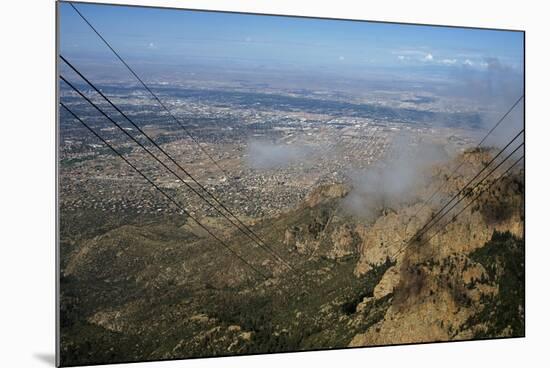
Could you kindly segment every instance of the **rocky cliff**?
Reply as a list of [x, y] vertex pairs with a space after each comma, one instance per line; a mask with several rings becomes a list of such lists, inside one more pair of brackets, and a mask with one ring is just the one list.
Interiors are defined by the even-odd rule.
[[[380, 207], [375, 217], [361, 217], [347, 211], [345, 202], [354, 187], [348, 184], [324, 185], [313, 190], [303, 203], [287, 213], [251, 225], [267, 244], [293, 266], [291, 271], [243, 235], [221, 227], [217, 228], [231, 248], [267, 276], [267, 281], [209, 239], [196, 232], [191, 222], [114, 226], [107, 231], [82, 239], [72, 239], [74, 246], [63, 258], [61, 315], [64, 362], [81, 365], [102, 359], [109, 362], [267, 352], [510, 336], [524, 335], [523, 280], [523, 172], [515, 171], [485, 190], [475, 203], [430, 239], [433, 229], [416, 241], [410, 241], [437, 210], [465, 184], [489, 159], [491, 152], [477, 149], [457, 157], [455, 161], [433, 167], [427, 184], [403, 202], [392, 201], [392, 207]], [[426, 206], [422, 200], [439, 188], [441, 193]], [[458, 178], [451, 175], [456, 164], [465, 161]], [[488, 186], [482, 186], [468, 196], [472, 198]], [[217, 220], [204, 218], [213, 227]]]

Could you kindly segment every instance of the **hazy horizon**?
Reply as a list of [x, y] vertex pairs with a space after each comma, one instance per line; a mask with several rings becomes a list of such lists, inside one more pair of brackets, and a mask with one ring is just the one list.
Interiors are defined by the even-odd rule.
[[[310, 78], [317, 75], [320, 79], [385, 80], [421, 81], [430, 83], [461, 84], [465, 80], [477, 80], [487, 85], [512, 84], [520, 95], [523, 84], [523, 32], [401, 24], [286, 17], [199, 11], [89, 4], [75, 5], [134, 68], [146, 78], [170, 83], [170, 76], [178, 73], [187, 78], [213, 77], [230, 78], [235, 74], [251, 83], [269, 74], [282, 78]], [[60, 3], [60, 53], [71, 60], [75, 60], [90, 73], [98, 72], [123, 78], [127, 75], [112, 54], [67, 3]]]

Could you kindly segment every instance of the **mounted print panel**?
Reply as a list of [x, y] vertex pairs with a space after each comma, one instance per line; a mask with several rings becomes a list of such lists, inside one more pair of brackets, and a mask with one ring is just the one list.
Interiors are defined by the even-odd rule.
[[271, 353], [524, 336], [524, 98], [524, 32], [519, 31], [145, 7], [59, 2], [57, 18], [58, 158], [58, 365], [65, 366]]

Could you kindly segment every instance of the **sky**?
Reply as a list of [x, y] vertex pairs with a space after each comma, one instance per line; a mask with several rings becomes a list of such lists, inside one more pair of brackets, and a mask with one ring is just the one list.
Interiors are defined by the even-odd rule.
[[[300, 69], [320, 67], [345, 70], [361, 68], [385, 68], [399, 70], [423, 69], [444, 70], [468, 70], [483, 72], [496, 63], [513, 73], [523, 73], [523, 33], [519, 32], [365, 22], [207, 12], [88, 4], [75, 4], [78, 8], [123, 57], [136, 61], [152, 63], [183, 63], [190, 60], [251, 65], [267, 65]], [[109, 52], [68, 3], [60, 3], [60, 25], [61, 53], [68, 57], [95, 59], [99, 60]]]

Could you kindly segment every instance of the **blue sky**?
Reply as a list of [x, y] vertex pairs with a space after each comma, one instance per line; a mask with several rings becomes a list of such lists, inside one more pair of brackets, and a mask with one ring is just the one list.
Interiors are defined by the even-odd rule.
[[[328, 67], [333, 69], [374, 68], [388, 68], [408, 70], [412, 68], [467, 69], [482, 71], [496, 63], [520, 74], [523, 67], [523, 34], [519, 32], [465, 29], [365, 22], [342, 21], [175, 10], [85, 4], [75, 4], [79, 9], [118, 51], [131, 61], [145, 61], [151, 63], [176, 63], [188, 60], [204, 60], [252, 64], [269, 64], [294, 68]], [[68, 4], [62, 3], [60, 7], [61, 53], [68, 57], [95, 58], [107, 57], [109, 52]]]

